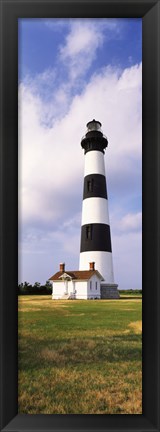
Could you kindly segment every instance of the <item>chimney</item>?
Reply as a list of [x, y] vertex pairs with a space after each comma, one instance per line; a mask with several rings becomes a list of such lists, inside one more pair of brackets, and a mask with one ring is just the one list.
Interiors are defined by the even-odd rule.
[[64, 272], [65, 270], [65, 263], [60, 263], [60, 272]]
[[92, 271], [95, 270], [95, 262], [90, 262], [89, 265], [90, 266], [89, 269], [90, 270]]

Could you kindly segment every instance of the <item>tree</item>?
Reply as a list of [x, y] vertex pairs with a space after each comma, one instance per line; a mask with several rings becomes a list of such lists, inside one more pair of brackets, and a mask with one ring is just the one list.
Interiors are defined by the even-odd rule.
[[51, 294], [52, 292], [52, 285], [50, 281], [48, 279], [45, 284], [46, 285], [41, 285], [40, 283], [36, 281], [33, 286], [26, 281], [25, 282], [18, 285], [18, 294], [38, 295], [42, 295]]

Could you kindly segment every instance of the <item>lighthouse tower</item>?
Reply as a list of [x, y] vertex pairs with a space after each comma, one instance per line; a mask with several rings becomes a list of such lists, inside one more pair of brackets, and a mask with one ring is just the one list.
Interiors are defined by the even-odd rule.
[[105, 150], [108, 144], [107, 138], [103, 135], [100, 122], [92, 119], [87, 125], [87, 130], [85, 135], [81, 141], [81, 145], [84, 150], [85, 158], [84, 181], [83, 196], [81, 233], [80, 258], [79, 270], [87, 270], [89, 262], [95, 262], [95, 269], [99, 271], [104, 280], [101, 284], [101, 298], [118, 298], [119, 294], [117, 289], [118, 285], [114, 283], [111, 237], [110, 228], [108, 208], [108, 199], [105, 173], [104, 156]]

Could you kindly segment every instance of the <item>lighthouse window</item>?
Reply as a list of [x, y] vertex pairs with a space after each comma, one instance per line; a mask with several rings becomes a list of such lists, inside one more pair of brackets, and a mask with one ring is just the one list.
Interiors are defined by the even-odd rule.
[[86, 228], [86, 237], [89, 241], [90, 238], [90, 241], [92, 236], [90, 235], [92, 234], [91, 231], [91, 225], [87, 225]]
[[92, 281], [90, 281], [90, 290], [92, 290]]
[[97, 280], [95, 283], [95, 288], [97, 291]]
[[87, 191], [89, 192], [93, 192], [93, 180], [88, 180], [87, 183]]

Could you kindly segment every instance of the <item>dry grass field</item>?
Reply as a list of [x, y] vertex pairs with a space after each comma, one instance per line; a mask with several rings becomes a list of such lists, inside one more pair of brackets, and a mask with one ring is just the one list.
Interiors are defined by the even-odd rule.
[[82, 301], [76, 300], [52, 301], [50, 296], [19, 296], [19, 413], [38, 414], [142, 414], [142, 323], [141, 298], [124, 298], [120, 300], [98, 300]]

